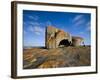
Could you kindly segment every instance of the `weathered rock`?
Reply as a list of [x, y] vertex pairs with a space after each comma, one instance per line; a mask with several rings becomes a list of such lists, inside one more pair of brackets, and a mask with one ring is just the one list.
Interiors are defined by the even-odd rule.
[[69, 32], [64, 32], [64, 31], [51, 26], [48, 26], [46, 29], [46, 34], [44, 35], [46, 35], [45, 39], [46, 41], [45, 42], [46, 48], [56, 48], [60, 47], [69, 46], [73, 44], [73, 46], [79, 46], [83, 40], [83, 38], [79, 37], [72, 37], [71, 34], [67, 33]]
[[74, 46], [78, 46], [83, 42], [83, 38], [79, 37], [77, 37], [73, 36], [72, 39], [72, 45]]
[[65, 45], [60, 43], [64, 43], [61, 41], [65, 40], [66, 44], [66, 46], [69, 45], [69, 44], [72, 40], [72, 38], [70, 34], [66, 32], [65, 32], [62, 30], [55, 28], [51, 26], [48, 26], [46, 30], [46, 40], [45, 38], [46, 42], [46, 47], [49, 48], [57, 48], [62, 45]]
[[[90, 66], [91, 64], [91, 48], [90, 46], [82, 47], [84, 46], [80, 47], [76, 47], [70, 46], [68, 47], [58, 48], [50, 49], [46, 50], [48, 49], [39, 48], [35, 49], [37, 48], [29, 49], [25, 50], [23, 56], [24, 54], [23, 61], [23, 68], [26, 69], [42, 68], [53, 68], [68, 67], [83, 66]], [[31, 56], [26, 56], [29, 55]], [[31, 51], [31, 55], [30, 53]]]

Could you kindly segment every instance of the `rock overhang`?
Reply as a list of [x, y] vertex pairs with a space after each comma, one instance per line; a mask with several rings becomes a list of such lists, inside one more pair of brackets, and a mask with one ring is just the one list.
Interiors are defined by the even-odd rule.
[[69, 33], [64, 31], [64, 30], [59, 29], [52, 26], [49, 26], [46, 28], [45, 39], [46, 37], [45, 42], [46, 48], [57, 48], [61, 46], [61, 45], [64, 46], [80, 46], [82, 42], [84, 39], [81, 37], [77, 36], [73, 36]]

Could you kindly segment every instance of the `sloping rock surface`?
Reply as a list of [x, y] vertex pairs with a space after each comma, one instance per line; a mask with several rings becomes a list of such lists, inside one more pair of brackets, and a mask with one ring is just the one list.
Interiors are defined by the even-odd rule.
[[71, 47], [66, 47], [51, 49], [40, 48], [36, 48], [24, 49], [23, 58], [23, 64], [24, 62], [23, 67], [24, 69], [28, 69], [41, 68], [53, 68], [64, 67], [68, 67], [83, 66], [90, 66], [90, 61], [91, 63], [90, 58], [90, 48], [89, 46], [83, 47], [84, 46], [79, 47], [75, 47], [69, 46]]

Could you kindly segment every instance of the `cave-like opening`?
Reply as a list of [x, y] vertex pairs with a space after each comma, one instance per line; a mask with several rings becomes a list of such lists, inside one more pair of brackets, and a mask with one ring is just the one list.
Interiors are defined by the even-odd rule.
[[66, 39], [64, 39], [59, 42], [59, 47], [66, 47], [70, 46], [70, 42]]

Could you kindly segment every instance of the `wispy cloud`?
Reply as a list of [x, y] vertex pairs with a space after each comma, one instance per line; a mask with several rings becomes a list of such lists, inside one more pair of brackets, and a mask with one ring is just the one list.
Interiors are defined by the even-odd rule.
[[85, 24], [86, 29], [85, 30], [80, 32], [80, 34], [85, 34], [86, 32], [91, 30], [91, 26], [90, 21]]
[[79, 26], [84, 24], [85, 20], [83, 19], [78, 20], [80, 21], [75, 22], [74, 26]]
[[34, 29], [34, 31], [38, 32], [42, 32], [44, 30], [38, 26], [35, 26]]
[[29, 26], [29, 31], [30, 31], [36, 34], [37, 35], [41, 35], [43, 33], [44, 29], [38, 26]]
[[78, 15], [76, 16], [75, 16], [73, 20], [72, 19], [72, 23], [75, 25], [73, 26], [79, 26], [84, 24], [85, 20], [84, 21], [84, 16], [82, 15]]
[[84, 34], [86, 32], [82, 32], [82, 31], [78, 34]]
[[33, 32], [34, 30], [32, 25], [28, 26], [28, 31]]
[[90, 30], [91, 26], [91, 25], [90, 20], [88, 23], [87, 21], [86, 28], [87, 26], [86, 31], [90, 31], [91, 29]]
[[39, 22], [36, 22], [30, 21], [29, 24], [35, 26], [39, 26], [43, 24]]
[[29, 18], [34, 20], [38, 20], [40, 18], [37, 16], [31, 15], [27, 17], [29, 17]]
[[39, 35], [43, 34], [44, 30], [44, 29], [38, 26], [34, 26], [34, 30], [35, 34]]
[[75, 16], [75, 18], [73, 19], [73, 23], [74, 22], [78, 21], [83, 18], [83, 15], [79, 15]]

